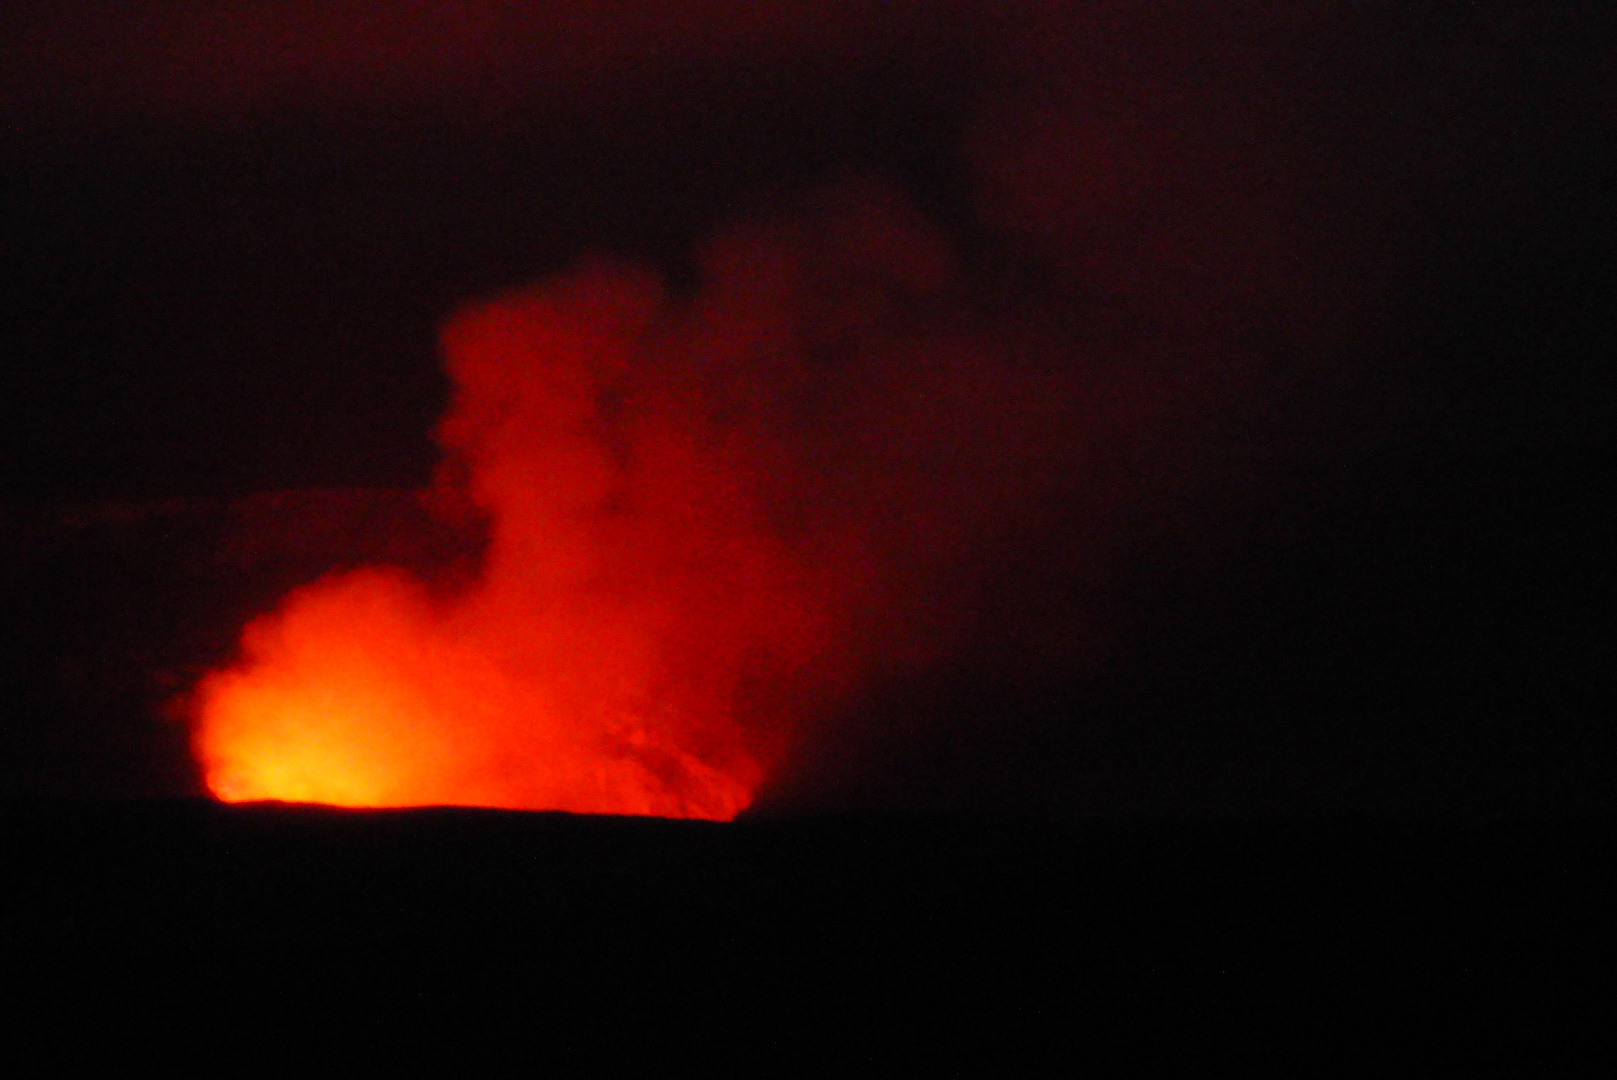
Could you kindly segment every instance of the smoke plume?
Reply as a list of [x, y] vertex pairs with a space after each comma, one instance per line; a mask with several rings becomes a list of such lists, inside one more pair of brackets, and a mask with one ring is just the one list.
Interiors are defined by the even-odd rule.
[[[950, 24], [970, 31], [928, 39], [898, 5], [869, 7], [928, 86], [944, 86], [956, 160], [937, 170], [924, 212], [883, 182], [845, 179], [736, 223], [698, 247], [690, 275], [600, 260], [460, 311], [442, 334], [454, 401], [440, 428], [436, 505], [472, 505], [489, 536], [477, 580], [453, 591], [380, 566], [308, 585], [246, 630], [238, 663], [198, 686], [195, 748], [211, 789], [225, 799], [284, 798], [370, 805], [445, 802], [726, 818], [815, 770], [846, 773], [863, 737], [847, 719], [910, 679], [968, 671], [997, 686], [1054, 684], [1095, 662], [1110, 630], [1105, 594], [1124, 563], [1156, 545], [1203, 552], [1254, 524], [1239, 501], [1343, 435], [1398, 425], [1395, 349], [1379, 326], [1423, 267], [1449, 258], [1411, 224], [1467, 174], [1478, 212], [1509, 218], [1539, 143], [1488, 139], [1484, 97], [1439, 124], [1406, 100], [1443, 98], [1480, 57], [1507, 71], [1507, 38], [1434, 55], [1418, 19], [1318, 5], [1294, 14], [1199, 2], [1160, 6], [1046, 3], [1013, 14], [966, 4]], [[839, 22], [807, 36], [879, 112], [878, 66]], [[692, 34], [698, 62], [741, 71], [739, 39]], [[789, 51], [803, 39], [789, 3], [763, 36]], [[623, 78], [638, 54], [631, 34], [601, 64]], [[560, 66], [513, 63], [585, 87]], [[798, 175], [769, 190], [803, 190]]]
[[647, 270], [600, 261], [461, 312], [443, 332], [443, 351], [457, 391], [438, 435], [446, 455], [439, 481], [486, 514], [489, 539], [479, 580], [447, 598], [400, 571], [373, 567], [306, 586], [245, 632], [240, 663], [199, 686], [197, 747], [211, 790], [225, 799], [279, 798], [362, 805], [452, 803], [731, 818], [842, 696], [879, 673], [935, 662], [969, 632], [971, 604], [1019, 541], [1021, 508], [1059, 501], [1096, 430], [1074, 427], [1079, 400], [1103, 422], [1118, 393], [1080, 395], [1072, 372], [1012, 333], [991, 338], [967, 311], [948, 245], [899, 195], [875, 183], [842, 183], [793, 214], [733, 231], [704, 250], [699, 288], [682, 296]]
[[[671, 284], [652, 270], [599, 261], [459, 313], [442, 335], [455, 401], [438, 431], [446, 505], [464, 496], [487, 518], [489, 541], [477, 584], [451, 597], [382, 567], [312, 584], [246, 631], [239, 665], [201, 684], [196, 746], [211, 790], [226, 799], [279, 798], [373, 805], [445, 802], [729, 818], [798, 771], [862, 749], [846, 718], [915, 674], [968, 667], [1006, 684], [1059, 678], [1088, 664], [1105, 630], [1092, 598], [1122, 550], [1141, 544], [1227, 474], [1221, 454], [1254, 441], [1217, 434], [1251, 401], [1261, 348], [1250, 332], [1306, 311], [1298, 230], [1271, 155], [1242, 147], [1283, 120], [1239, 78], [1197, 84], [1199, 111], [1187, 110], [1181, 86], [1199, 49], [1177, 39], [1143, 52], [1113, 42], [1123, 30], [1062, 19], [1060, 40], [1087, 45], [1063, 65], [1035, 50], [997, 72], [965, 126], [976, 229], [941, 228], [884, 183], [848, 179], [726, 229], [699, 249], [693, 286]], [[1108, 48], [1149, 68], [1114, 72]]]

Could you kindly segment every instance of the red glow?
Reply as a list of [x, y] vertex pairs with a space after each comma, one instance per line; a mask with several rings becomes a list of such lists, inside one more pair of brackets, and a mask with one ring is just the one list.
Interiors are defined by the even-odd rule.
[[[815, 195], [782, 222], [755, 223], [720, 237], [701, 252], [702, 288], [692, 297], [669, 297], [654, 275], [601, 264], [464, 312], [443, 335], [456, 398], [441, 428], [443, 506], [471, 501], [488, 515], [489, 543], [475, 584], [447, 598], [394, 569], [374, 568], [316, 581], [247, 629], [237, 665], [206, 677], [195, 691], [195, 749], [209, 788], [223, 800], [284, 799], [373, 806], [441, 803], [729, 818], [748, 806], [766, 777], [789, 790], [796, 768], [834, 743], [856, 690], [938, 663], [977, 638], [1004, 656], [1037, 654], [1065, 666], [1074, 636], [1035, 617], [1043, 585], [1085, 557], [1083, 518], [1066, 512], [1049, 523], [1024, 508], [1070, 504], [1071, 485], [1081, 480], [1100, 509], [1115, 489], [1091, 463], [1094, 440], [1140, 424], [1151, 413], [1137, 384], [1114, 365], [1067, 365], [1064, 351], [1016, 325], [980, 325], [968, 315], [949, 247], [910, 204], [879, 184], [853, 182]], [[992, 615], [991, 595], [1018, 609], [1014, 619]]]
[[733, 713], [743, 679], [802, 668], [825, 650], [828, 592], [804, 566], [812, 537], [789, 546], [769, 520], [762, 494], [770, 455], [748, 408], [720, 409], [711, 370], [658, 355], [666, 311], [657, 283], [640, 275], [598, 268], [565, 282], [472, 310], [449, 327], [444, 343], [458, 398], [439, 435], [451, 455], [445, 473], [468, 478], [472, 497], [491, 515], [492, 539], [479, 584], [458, 598], [439, 600], [400, 571], [372, 568], [306, 586], [245, 631], [239, 665], [207, 677], [198, 688], [196, 747], [211, 791], [226, 801], [276, 799], [360, 806], [455, 804], [728, 819], [747, 806], [762, 775], [761, 748], [745, 739]]

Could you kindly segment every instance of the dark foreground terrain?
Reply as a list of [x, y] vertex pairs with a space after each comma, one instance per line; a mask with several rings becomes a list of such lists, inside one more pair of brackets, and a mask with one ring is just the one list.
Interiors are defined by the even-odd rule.
[[945, 1075], [1049, 1056], [1136, 1068], [1161, 1058], [1233, 1057], [1259, 1069], [1373, 1057], [1425, 1069], [1510, 1052], [1546, 1068], [1587, 1063], [1611, 1016], [1610, 898], [1603, 880], [1617, 834], [1610, 822], [1418, 823], [1324, 821], [1059, 823], [961, 816], [855, 815], [728, 825], [447, 809], [358, 813], [276, 805], [230, 808], [203, 802], [7, 806], [2, 819], [7, 1056], [125, 1064], [143, 1057], [225, 1071], [276, 1063], [362, 1067], [394, 1060], [430, 1074], [475, 1075], [507, 1062], [537, 1073], [563, 1057], [610, 1065], [746, 1067], [773, 1074], [833, 1058], [922, 1057]]

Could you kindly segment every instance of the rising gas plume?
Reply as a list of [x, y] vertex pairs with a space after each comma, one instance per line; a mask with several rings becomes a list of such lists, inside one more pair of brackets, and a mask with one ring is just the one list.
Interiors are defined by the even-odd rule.
[[[1153, 78], [1079, 52], [1076, 72], [1042, 52], [985, 76], [996, 89], [965, 117], [962, 147], [972, 222], [940, 226], [881, 183], [845, 182], [726, 230], [699, 250], [694, 286], [671, 285], [649, 270], [600, 261], [460, 313], [442, 335], [455, 400], [440, 428], [442, 503], [467, 498], [485, 516], [490, 538], [477, 583], [451, 597], [383, 567], [314, 583], [246, 631], [238, 664], [199, 685], [195, 747], [210, 788], [223, 799], [284, 798], [364, 805], [460, 803], [727, 818], [804, 774], [850, 772], [871, 721], [860, 708], [915, 675], [968, 668], [1003, 684], [1058, 679], [1090, 662], [1107, 630], [1091, 599], [1118, 556], [1228, 480], [1232, 451], [1248, 473], [1265, 437], [1250, 413], [1282, 380], [1266, 372], [1279, 325], [1321, 326], [1319, 236], [1298, 229], [1293, 174], [1276, 168], [1252, 132], [1283, 132], [1288, 114], [1235, 72], [1188, 95], [1186, 45], [1132, 53]], [[1104, 41], [1101, 29], [1060, 19], [1064, 39]]]
[[[970, 4], [933, 40], [895, 6], [869, 8], [940, 100], [952, 159], [913, 188], [934, 218], [879, 183], [847, 182], [737, 225], [722, 191], [678, 243], [730, 221], [696, 256], [694, 276], [597, 261], [462, 311], [442, 335], [455, 398], [439, 429], [438, 504], [474, 506], [489, 535], [476, 581], [453, 590], [380, 566], [317, 581], [247, 628], [237, 662], [197, 686], [195, 748], [211, 790], [225, 799], [280, 798], [371, 805], [447, 802], [729, 818], [763, 795], [853, 772], [884, 693], [920, 682], [1050, 686], [1090, 668], [1113, 630], [1107, 590], [1153, 547], [1216, 566], [1216, 546], [1270, 526], [1241, 502], [1336, 439], [1400, 425], [1396, 332], [1379, 328], [1422, 266], [1422, 219], [1482, 152], [1407, 102], [1417, 89], [1436, 100], [1478, 57], [1428, 53], [1418, 26], [1387, 14], [1350, 19], [1331, 3], [1302, 13], [1261, 13], [1207, 2], [1154, 6], [1049, 3], [1003, 19]], [[326, 67], [279, 70], [240, 94], [246, 115], [275, 101], [414, 101], [400, 83], [374, 86], [344, 53]], [[1532, 140], [1490, 149], [1470, 204], [1505, 220], [1520, 199], [1519, 163], [1540, 160]], [[541, 34], [507, 68], [556, 80], [515, 80], [501, 92], [555, 110], [595, 84], [564, 65], [526, 63], [551, 47]], [[878, 112], [886, 95], [856, 28], [837, 23], [809, 34], [827, 71], [844, 69]], [[652, 105], [632, 33], [601, 54], [599, 78]], [[702, 43], [687, 59], [740, 77], [745, 41], [698, 35], [666, 40]], [[462, 75], [485, 70], [478, 47], [433, 58], [445, 102], [470, 94]], [[808, 25], [781, 16], [764, 36], [792, 53]], [[797, 190], [824, 174], [814, 160], [770, 191]], [[1478, 54], [1496, 66], [1515, 62], [1503, 39]], [[622, 202], [663, 179], [649, 164]], [[1066, 698], [1051, 727], [1081, 724]], [[782, 89], [791, 117], [814, 108]], [[153, 105], [160, 83], [131, 77]]]
[[477, 582], [448, 597], [392, 568], [360, 569], [311, 584], [246, 629], [237, 666], [208, 676], [197, 690], [196, 748], [212, 792], [228, 801], [270, 798], [371, 806], [448, 803], [730, 819], [801, 741], [817, 717], [872, 674], [935, 659], [960, 635], [965, 603], [990, 559], [1006, 552], [1013, 511], [1063, 489], [1082, 449], [1072, 374], [987, 337], [958, 312], [960, 294], [948, 245], [901, 197], [877, 185], [851, 183], [821, 195], [790, 221], [738, 229], [705, 249], [700, 288], [681, 296], [648, 271], [602, 261], [461, 312], [442, 335], [456, 396], [437, 434], [446, 455], [438, 481], [486, 514], [489, 541]]

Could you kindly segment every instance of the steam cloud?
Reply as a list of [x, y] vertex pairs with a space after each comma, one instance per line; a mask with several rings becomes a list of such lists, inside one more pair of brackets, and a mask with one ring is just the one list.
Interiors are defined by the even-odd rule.
[[442, 342], [457, 396], [438, 434], [447, 454], [439, 483], [465, 492], [489, 519], [490, 542], [479, 581], [447, 599], [397, 571], [373, 568], [312, 584], [246, 631], [241, 664], [201, 684], [197, 746], [211, 788], [224, 799], [278, 798], [372, 805], [443, 802], [731, 818], [840, 697], [877, 673], [936, 660], [968, 631], [970, 603], [1018, 540], [1023, 508], [1061, 501], [1097, 428], [1081, 425], [1080, 404], [1100, 424], [1109, 407], [1129, 407], [1114, 377], [1091, 387], [1009, 326], [993, 337], [968, 313], [948, 245], [899, 195], [877, 184], [849, 183], [820, 194], [800, 215], [731, 232], [704, 251], [701, 288], [680, 297], [646, 270], [600, 262], [460, 313]]
[[1261, 349], [1242, 335], [1285, 311], [1312, 320], [1292, 207], [1271, 157], [1238, 149], [1284, 120], [1238, 73], [1195, 79], [1195, 110], [1185, 95], [1194, 49], [1177, 39], [1142, 49], [1125, 31], [1050, 12], [1057, 25], [1000, 31], [1025, 42], [981, 77], [996, 88], [970, 116], [965, 144], [980, 230], [974, 260], [892, 188], [848, 180], [716, 239], [701, 252], [697, 288], [677, 291], [646, 270], [600, 262], [461, 313], [443, 335], [456, 400], [438, 435], [447, 455], [439, 484], [468, 494], [492, 532], [480, 581], [449, 600], [393, 571], [369, 570], [312, 585], [246, 633], [241, 664], [201, 685], [197, 750], [211, 788], [225, 798], [275, 797], [375, 804], [449, 802], [730, 818], [822, 743], [860, 690], [963, 658], [1013, 680], [1081, 667], [1098, 631], [1084, 594], [1113, 556], [1219, 476], [1225, 439], [1208, 437], [1251, 392]]
[[443, 502], [466, 496], [488, 520], [490, 542], [477, 583], [452, 597], [384, 567], [343, 575], [305, 588], [245, 633], [240, 663], [199, 686], [196, 748], [211, 788], [225, 799], [276, 797], [372, 804], [451, 802], [729, 818], [802, 765], [869, 688], [962, 663], [1005, 680], [1059, 678], [1086, 665], [1107, 628], [1090, 599], [1122, 554], [1164, 528], [1196, 531], [1197, 507], [1253, 481], [1274, 457], [1299, 452], [1350, 370], [1339, 335], [1381, 300], [1397, 261], [1376, 239], [1396, 235], [1397, 211], [1346, 186], [1385, 183], [1375, 171], [1343, 172], [1351, 150], [1319, 117], [1375, 105], [1375, 87], [1340, 93], [1354, 53], [1304, 15], [1262, 17], [1189, 3], [1166, 33], [1148, 8], [1051, 4], [985, 32], [961, 114], [964, 220], [943, 228], [882, 182], [848, 179], [722, 234], [699, 251], [695, 286], [672, 285], [648, 269], [600, 261], [461, 312], [443, 334], [455, 403], [439, 430]]

